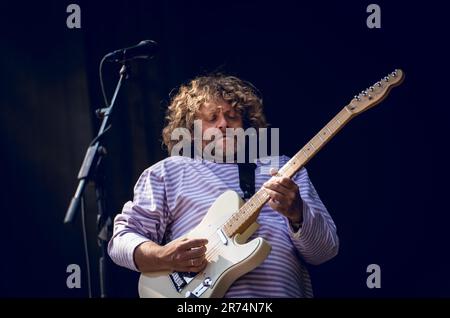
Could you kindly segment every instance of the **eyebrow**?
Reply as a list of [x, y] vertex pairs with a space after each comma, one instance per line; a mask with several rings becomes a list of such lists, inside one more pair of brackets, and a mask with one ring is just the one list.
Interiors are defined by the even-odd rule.
[[211, 110], [206, 110], [206, 113], [205, 113], [207, 116], [212, 115], [217, 113], [217, 109], [209, 109]]
[[224, 111], [224, 107], [220, 105], [213, 108], [214, 107], [209, 107], [205, 109], [205, 115], [209, 116], [210, 115], [216, 114], [221, 108], [222, 112], [229, 114], [234, 112], [236, 114], [240, 115], [240, 113], [238, 109], [232, 107], [228, 110]]

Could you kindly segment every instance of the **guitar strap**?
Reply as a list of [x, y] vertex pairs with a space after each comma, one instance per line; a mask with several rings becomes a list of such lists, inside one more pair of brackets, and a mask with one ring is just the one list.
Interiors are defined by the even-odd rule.
[[246, 200], [250, 198], [255, 192], [255, 170], [257, 165], [253, 163], [238, 163], [239, 175], [239, 181], [240, 187], [244, 194], [244, 200]]

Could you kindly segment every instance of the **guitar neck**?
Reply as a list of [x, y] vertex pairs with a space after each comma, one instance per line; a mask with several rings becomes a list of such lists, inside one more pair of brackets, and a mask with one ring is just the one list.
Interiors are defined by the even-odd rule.
[[[278, 171], [277, 176], [282, 176], [291, 178], [340, 130], [347, 124], [354, 115], [350, 110], [350, 104], [346, 106], [332, 119], [299, 151]], [[224, 224], [223, 229], [225, 233], [230, 237], [238, 233], [243, 233], [251, 224], [255, 222], [262, 207], [270, 198], [265, 190], [261, 188]]]

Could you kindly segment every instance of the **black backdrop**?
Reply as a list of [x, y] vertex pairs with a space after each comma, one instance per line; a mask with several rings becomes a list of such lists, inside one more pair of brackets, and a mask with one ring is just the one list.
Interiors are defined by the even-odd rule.
[[[207, 2], [147, 1], [77, 1], [81, 8], [81, 29], [68, 29], [66, 7], [71, 1], [56, 1], [1, 3], [1, 95], [0, 131], [1, 151], [2, 274], [0, 295], [11, 297], [84, 297], [88, 294], [79, 215], [75, 226], [64, 226], [62, 220], [77, 183], [75, 178], [87, 146], [99, 126], [93, 111], [102, 104], [98, 78], [98, 63], [104, 54], [118, 48], [133, 45], [144, 39], [156, 40], [162, 49], [153, 60], [132, 62], [130, 77], [120, 95], [111, 132], [106, 139], [109, 153], [105, 165], [108, 181], [108, 211], [114, 215], [132, 195], [132, 188], [142, 170], [166, 156], [161, 146], [160, 134], [169, 93], [176, 86], [199, 74], [218, 70], [236, 75], [253, 82], [263, 94], [267, 116], [272, 126], [280, 128], [282, 153], [292, 155], [357, 93], [397, 67], [406, 72], [406, 81], [379, 106], [355, 119], [307, 166], [313, 182], [337, 224], [341, 247], [339, 255], [328, 263], [311, 269], [316, 297], [450, 297], [450, 286], [447, 225], [450, 218], [445, 204], [448, 188], [445, 150], [448, 136], [448, 62], [446, 10], [438, 1], [419, 5], [404, 1], [377, 2], [381, 8], [382, 29], [367, 29], [366, 22], [368, 0], [357, 3], [319, 1], [315, 3], [240, 1]], [[109, 296], [136, 296], [137, 274], [109, 264], [108, 278]], [[88, 187], [88, 224], [94, 294], [98, 296], [93, 188]], [[74, 263], [82, 266], [82, 289], [67, 289], [66, 284], [66, 266]], [[368, 289], [366, 285], [366, 267], [373, 262], [381, 267], [381, 289]], [[118, 76], [118, 66], [108, 64], [105, 68], [106, 91], [111, 95]]]

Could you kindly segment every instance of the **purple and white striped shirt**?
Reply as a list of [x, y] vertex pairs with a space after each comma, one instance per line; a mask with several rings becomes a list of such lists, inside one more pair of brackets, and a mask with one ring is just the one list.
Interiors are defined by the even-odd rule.
[[[135, 248], [143, 242], [151, 240], [159, 244], [164, 244], [185, 234], [198, 225], [217, 197], [227, 190], [234, 190], [244, 197], [239, 185], [239, 173], [237, 164], [217, 163], [205, 160], [178, 156], [173, 156], [160, 161], [144, 171], [140, 177], [134, 189], [134, 200], [126, 203], [123, 208], [122, 213], [117, 215], [114, 222], [114, 232], [108, 247], [109, 254], [115, 263], [136, 271], [133, 255]], [[263, 207], [257, 220], [260, 226], [251, 238], [264, 237], [272, 247], [271, 252], [264, 262], [252, 271], [244, 275], [234, 282], [224, 297], [313, 297], [309, 274], [303, 262], [318, 265], [337, 255], [339, 243], [334, 222], [320, 199], [309, 178], [306, 169], [302, 168], [293, 178], [299, 187], [303, 205], [303, 224], [300, 230], [294, 233], [286, 217], [275, 211], [267, 204]], [[269, 178], [267, 161], [258, 160], [255, 172], [255, 188], [259, 189]], [[288, 161], [289, 157], [281, 156], [275, 162], [280, 164], [274, 168], [280, 168]]]

